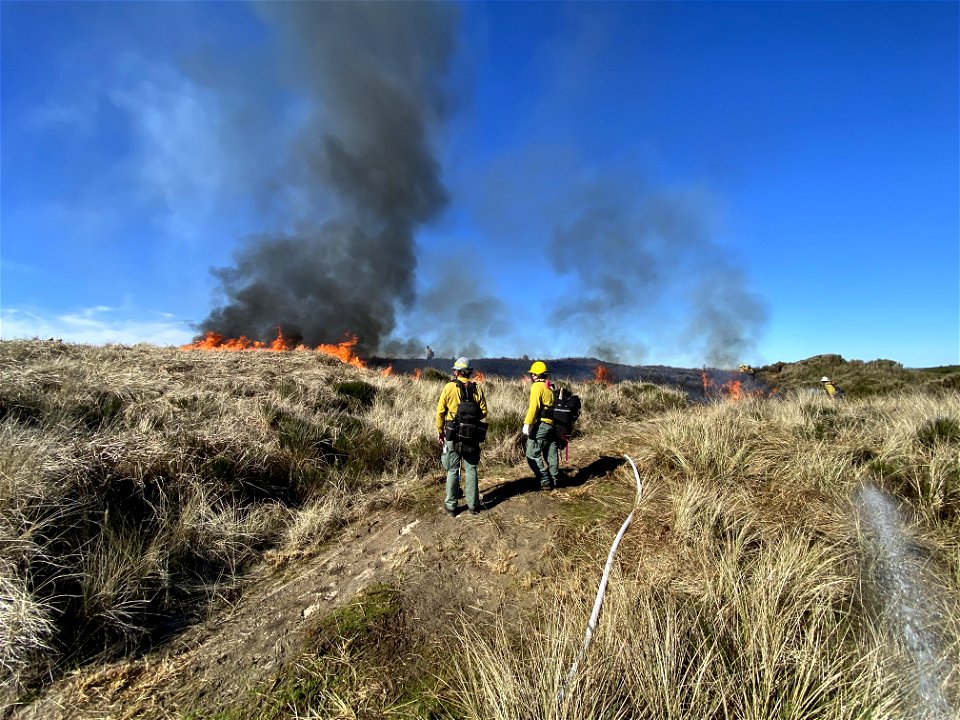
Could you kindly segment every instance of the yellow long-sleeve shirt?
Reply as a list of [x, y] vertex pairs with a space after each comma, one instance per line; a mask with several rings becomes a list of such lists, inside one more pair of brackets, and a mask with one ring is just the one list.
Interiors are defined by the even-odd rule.
[[547, 386], [544, 381], [538, 381], [531, 384], [529, 404], [524, 419], [524, 425], [530, 425], [537, 421], [541, 421], [553, 425], [552, 419], [542, 417], [544, 408], [552, 408], [554, 404], [554, 394], [551, 388]]
[[[460, 390], [457, 382], [466, 384], [467, 380], [463, 378], [457, 378], [457, 380], [449, 382], [444, 386], [438, 401], [436, 413], [436, 427], [438, 434], [442, 434], [444, 423], [449, 420], [454, 420], [460, 400]], [[487, 415], [488, 409], [483, 389], [479, 384], [473, 383], [476, 390], [474, 399], [478, 402], [483, 418]]]

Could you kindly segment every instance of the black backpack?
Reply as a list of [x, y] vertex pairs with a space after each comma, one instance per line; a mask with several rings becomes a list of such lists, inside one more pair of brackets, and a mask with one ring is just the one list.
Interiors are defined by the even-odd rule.
[[560, 435], [567, 436], [571, 434], [574, 426], [579, 418], [581, 410], [581, 402], [579, 397], [566, 388], [559, 388], [555, 394], [555, 400], [551, 415], [554, 428]]
[[487, 433], [487, 423], [483, 421], [483, 414], [477, 399], [477, 392], [475, 384], [470, 382], [464, 383], [457, 381], [460, 399], [454, 421], [456, 428], [456, 437], [459, 442], [473, 446], [477, 446], [484, 441]]

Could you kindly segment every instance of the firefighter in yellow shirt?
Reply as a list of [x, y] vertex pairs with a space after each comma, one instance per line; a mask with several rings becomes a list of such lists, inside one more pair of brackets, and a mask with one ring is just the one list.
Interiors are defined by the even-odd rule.
[[[442, 446], [441, 464], [446, 472], [446, 493], [444, 509], [451, 518], [457, 515], [458, 497], [464, 496], [470, 513], [477, 514], [481, 510], [477, 468], [480, 458], [480, 448], [479, 443], [461, 439], [457, 431], [457, 419], [461, 401], [467, 395], [476, 402], [481, 421], [486, 418], [488, 410], [485, 396], [481, 386], [470, 382], [472, 371], [469, 360], [463, 356], [456, 360], [453, 367], [453, 379], [444, 386], [439, 397], [435, 418], [438, 439]], [[466, 495], [461, 495], [460, 478], [461, 461], [463, 466], [463, 477]]]
[[835, 400], [843, 398], [844, 394], [842, 388], [834, 381], [830, 380], [827, 376], [822, 376], [820, 381], [828, 397]]
[[524, 417], [523, 434], [527, 437], [526, 446], [526, 455], [529, 466], [533, 471], [541, 489], [548, 490], [556, 487], [559, 476], [559, 444], [551, 416], [554, 403], [554, 394], [549, 382], [547, 365], [541, 361], [535, 361], [530, 368], [531, 383], [528, 407]]

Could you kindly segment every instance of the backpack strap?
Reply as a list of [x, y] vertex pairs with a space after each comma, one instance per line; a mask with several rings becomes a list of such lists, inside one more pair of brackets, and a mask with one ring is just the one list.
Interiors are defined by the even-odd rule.
[[[476, 393], [476, 385], [470, 381], [463, 383], [458, 382], [461, 400], [477, 400]], [[463, 395], [465, 391], [467, 395]]]

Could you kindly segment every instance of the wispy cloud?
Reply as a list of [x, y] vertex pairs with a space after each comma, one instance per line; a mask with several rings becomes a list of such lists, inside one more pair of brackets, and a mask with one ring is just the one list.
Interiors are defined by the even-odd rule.
[[36, 275], [40, 273], [39, 268], [35, 265], [8, 260], [8, 258], [0, 257], [0, 270], [3, 274], [14, 273], [30, 276]]
[[223, 123], [222, 114], [215, 94], [204, 90], [174, 69], [128, 58], [127, 63], [136, 65], [136, 72], [130, 71], [136, 81], [121, 84], [110, 91], [110, 100], [126, 114], [136, 138], [136, 165], [142, 189], [161, 205], [161, 216], [173, 239], [195, 241], [213, 216], [229, 164], [219, 140]]
[[49, 98], [27, 110], [17, 126], [24, 131], [42, 133], [72, 131], [88, 138], [94, 131], [96, 126], [96, 115], [99, 105], [99, 100], [93, 92], [88, 91], [54, 98]]
[[121, 344], [147, 343], [163, 346], [184, 344], [190, 341], [195, 334], [188, 323], [168, 313], [96, 306], [91, 308], [80, 308], [64, 313], [56, 313], [41, 309], [4, 308], [0, 312], [0, 339], [55, 338], [70, 342], [99, 345], [112, 343]]

